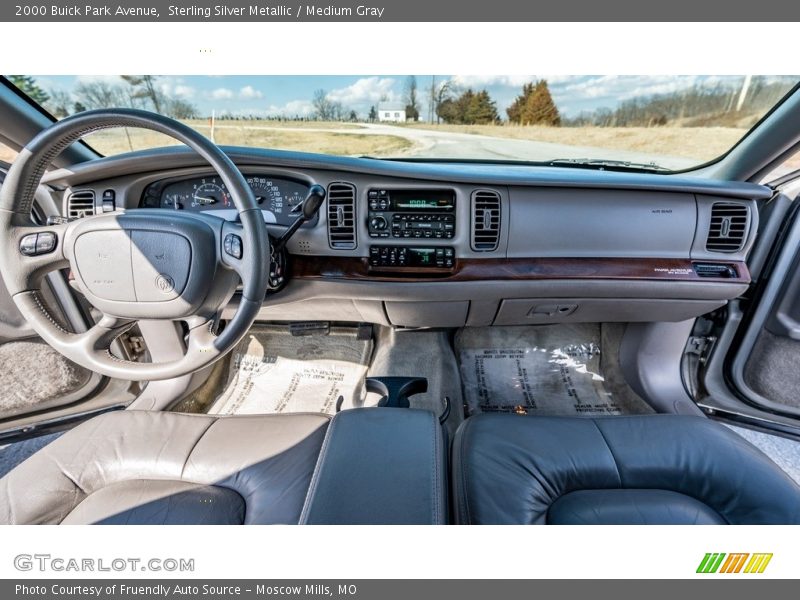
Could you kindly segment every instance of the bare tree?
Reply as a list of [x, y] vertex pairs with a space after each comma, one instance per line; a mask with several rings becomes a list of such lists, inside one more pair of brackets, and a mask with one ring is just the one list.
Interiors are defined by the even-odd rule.
[[156, 89], [155, 85], [156, 77], [151, 75], [126, 75], [121, 78], [130, 85], [132, 89], [132, 98], [140, 98], [150, 100], [156, 113], [162, 113], [163, 98], [161, 93]]
[[314, 110], [314, 115], [317, 120], [328, 121], [340, 121], [345, 119], [347, 113], [341, 103], [331, 100], [324, 89], [319, 89], [314, 92], [312, 103]]
[[406, 118], [415, 121], [419, 119], [419, 102], [417, 94], [417, 81], [415, 75], [411, 75], [407, 77], [404, 90]]
[[49, 96], [49, 100], [46, 105], [49, 111], [57, 118], [62, 118], [69, 116], [71, 108], [73, 104], [73, 99], [68, 92], [61, 90], [51, 90], [48, 92]]
[[197, 108], [191, 103], [183, 99], [177, 98], [166, 98], [165, 107], [165, 114], [170, 117], [176, 119], [190, 119], [197, 118], [198, 114]]
[[122, 87], [105, 81], [101, 81], [80, 82], [75, 89], [74, 94], [78, 102], [89, 109], [106, 108], [127, 105], [127, 98]]

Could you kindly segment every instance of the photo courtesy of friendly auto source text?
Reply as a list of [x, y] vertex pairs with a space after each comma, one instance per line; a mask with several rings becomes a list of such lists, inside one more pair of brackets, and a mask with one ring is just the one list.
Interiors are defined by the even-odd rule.
[[749, 595], [796, 577], [796, 527], [800, 522], [800, 216], [800, 79], [790, 45], [794, 7], [732, 7], [724, 22], [703, 7], [610, 5], [522, 6], [503, 0], [491, 4], [183, 2], [54, 2], [0, 6], [6, 69], [0, 77], [0, 454], [0, 594], [22, 598], [178, 598], [520, 596], [552, 588], [564, 595], [606, 585], [619, 595], [678, 594], [701, 587]]

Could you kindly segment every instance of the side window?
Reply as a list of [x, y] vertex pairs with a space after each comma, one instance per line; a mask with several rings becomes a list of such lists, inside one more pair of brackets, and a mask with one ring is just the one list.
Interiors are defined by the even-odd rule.
[[[794, 172], [800, 170], [800, 152], [797, 152], [766, 175], [760, 182], [764, 184], [772, 182], [784, 176]], [[800, 193], [800, 175], [793, 180], [788, 182], [780, 187], [781, 191], [788, 196], [794, 198]]]
[[9, 147], [2, 142], [0, 142], [0, 161], [10, 163], [16, 158], [18, 152]]

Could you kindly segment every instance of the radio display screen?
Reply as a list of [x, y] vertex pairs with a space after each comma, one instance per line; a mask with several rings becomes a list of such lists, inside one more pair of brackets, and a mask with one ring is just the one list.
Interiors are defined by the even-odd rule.
[[392, 190], [390, 193], [390, 210], [395, 211], [450, 211], [454, 209], [455, 205], [455, 193], [451, 190]]

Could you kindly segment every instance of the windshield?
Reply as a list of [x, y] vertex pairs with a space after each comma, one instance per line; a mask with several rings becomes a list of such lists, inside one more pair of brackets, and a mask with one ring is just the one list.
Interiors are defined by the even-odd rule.
[[[445, 75], [368, 76], [8, 76], [15, 85], [57, 118], [94, 108], [134, 107], [152, 110], [185, 122], [219, 144], [380, 158], [521, 161], [595, 168], [618, 168], [663, 171], [688, 169], [722, 156], [798, 83], [798, 76], [469, 76]], [[177, 143], [159, 133], [121, 128], [92, 134], [85, 141], [101, 154], [110, 155]]]

